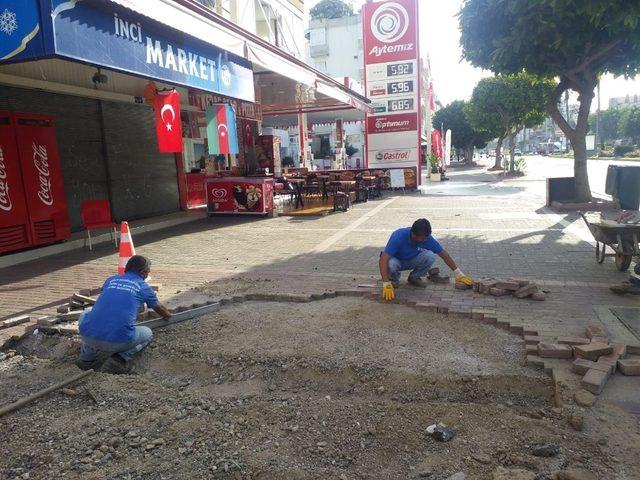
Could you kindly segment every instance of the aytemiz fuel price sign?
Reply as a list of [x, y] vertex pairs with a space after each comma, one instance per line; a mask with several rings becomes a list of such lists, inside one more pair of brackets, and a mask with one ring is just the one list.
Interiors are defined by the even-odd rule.
[[411, 93], [414, 91], [414, 82], [411, 80], [401, 81], [391, 82], [387, 84], [387, 94], [389, 95]]
[[413, 75], [413, 62], [404, 62], [402, 63], [396, 63], [387, 65], [387, 76], [390, 77], [398, 76]]
[[388, 112], [403, 112], [410, 111], [414, 109], [414, 99], [413, 98], [409, 99], [388, 100]]
[[[363, 35], [365, 86], [366, 95], [374, 101], [373, 113], [367, 114], [367, 164], [368, 168], [385, 167], [419, 167], [420, 129], [419, 39], [417, 26], [418, 12], [418, 0], [379, 0], [375, 2], [366, 2], [363, 8]], [[387, 155], [386, 153], [403, 151], [403, 156]]]

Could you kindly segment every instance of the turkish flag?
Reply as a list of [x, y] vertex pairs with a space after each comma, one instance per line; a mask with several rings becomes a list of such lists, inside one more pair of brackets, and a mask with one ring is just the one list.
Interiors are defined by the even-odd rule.
[[180, 112], [180, 94], [176, 91], [171, 91], [167, 92], [158, 92], [154, 100], [154, 107], [158, 145], [160, 153], [180, 153], [183, 149], [182, 130]]

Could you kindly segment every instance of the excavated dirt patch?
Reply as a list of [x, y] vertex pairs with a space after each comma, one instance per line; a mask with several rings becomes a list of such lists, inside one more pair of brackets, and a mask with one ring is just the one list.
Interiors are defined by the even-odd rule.
[[[441, 480], [462, 471], [468, 479], [491, 479], [498, 466], [530, 470], [543, 480], [565, 466], [583, 466], [597, 473], [598, 478], [617, 478], [618, 464], [594, 439], [569, 429], [562, 413], [552, 409], [553, 384], [546, 375], [522, 365], [523, 349], [515, 337], [487, 325], [418, 312], [406, 306], [385, 305], [358, 298], [340, 298], [304, 304], [249, 302], [223, 308], [219, 313], [157, 332], [156, 341], [136, 360], [136, 375], [120, 376], [98, 373], [76, 387], [73, 398], [57, 393], [0, 419], [0, 478], [32, 478], [133, 479], [183, 478], [256, 479], [389, 479], [426, 478]], [[0, 364], [0, 404], [7, 403], [77, 372], [72, 363], [78, 342], [39, 335], [20, 346], [19, 355]], [[425, 433], [426, 426], [439, 421], [458, 429], [453, 441], [440, 444]], [[533, 446], [552, 443], [561, 448], [555, 459], [532, 456]]]

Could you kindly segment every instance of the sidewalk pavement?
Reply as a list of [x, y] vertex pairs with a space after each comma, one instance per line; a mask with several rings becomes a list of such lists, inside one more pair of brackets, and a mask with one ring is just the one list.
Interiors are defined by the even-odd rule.
[[[545, 208], [539, 181], [502, 181], [478, 168], [452, 172], [450, 182], [427, 184], [420, 193], [388, 196], [380, 200], [356, 205], [346, 213], [314, 218], [286, 217], [260, 220], [253, 218], [212, 218], [134, 237], [137, 252], [151, 258], [153, 282], [164, 284], [159, 297], [170, 304], [190, 304], [203, 297], [214, 299], [236, 294], [258, 293], [307, 294], [374, 284], [378, 281], [378, 256], [392, 231], [422, 217], [429, 218], [434, 228], [434, 235], [454, 257], [465, 272], [474, 277], [522, 277], [537, 283], [549, 292], [546, 302], [489, 297], [454, 290], [452, 285], [434, 285], [425, 290], [416, 290], [404, 284], [398, 294], [422, 302], [446, 305], [453, 309], [494, 308], [498, 319], [549, 336], [582, 334], [586, 325], [601, 322], [598, 312], [607, 306], [637, 306], [637, 298], [616, 297], [607, 288], [626, 279], [628, 274], [617, 271], [610, 258], [602, 266], [596, 263], [589, 232], [576, 214], [557, 214]], [[23, 314], [38, 316], [51, 313], [80, 288], [95, 288], [116, 271], [117, 254], [111, 245], [98, 245], [93, 252], [80, 250], [0, 270], [0, 319]]]

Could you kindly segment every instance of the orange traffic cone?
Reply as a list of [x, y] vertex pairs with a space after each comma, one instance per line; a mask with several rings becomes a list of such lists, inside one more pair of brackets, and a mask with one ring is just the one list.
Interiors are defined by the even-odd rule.
[[125, 272], [125, 268], [128, 261], [135, 253], [135, 248], [133, 244], [128, 224], [125, 220], [121, 224], [120, 243], [118, 265], [118, 274], [122, 274]]

